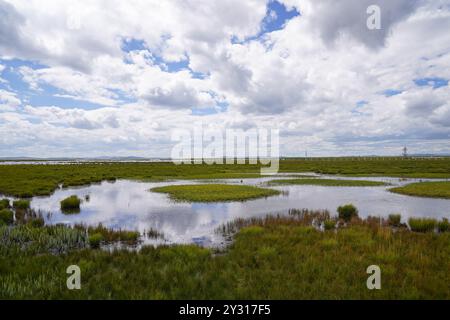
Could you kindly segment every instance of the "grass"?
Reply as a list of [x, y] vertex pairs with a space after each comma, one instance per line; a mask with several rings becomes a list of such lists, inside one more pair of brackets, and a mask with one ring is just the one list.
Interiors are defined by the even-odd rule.
[[133, 231], [118, 229], [120, 230], [114, 230], [106, 227], [101, 224], [94, 226], [86, 226], [81, 224], [74, 227], [78, 229], [86, 230], [89, 235], [97, 235], [96, 237], [97, 239], [99, 234], [101, 237], [101, 241], [106, 243], [121, 242], [125, 243], [129, 245], [134, 245], [138, 243], [141, 235], [138, 231]]
[[109, 244], [121, 242], [127, 245], [136, 245], [139, 241], [140, 237], [140, 233], [136, 231], [122, 230], [115, 230], [107, 228], [101, 225], [93, 226], [76, 225], [73, 227], [64, 226], [60, 225], [56, 226], [45, 226], [40, 223], [36, 223], [37, 219], [40, 215], [32, 211], [27, 213], [35, 218], [24, 221], [16, 221], [13, 227], [0, 226], [0, 252], [14, 253], [39, 254], [48, 253], [57, 254], [66, 253], [69, 251], [77, 249], [85, 249], [91, 247], [98, 248], [101, 243]]
[[397, 157], [388, 157], [384, 158], [370, 157], [343, 157], [339, 158], [321, 158], [299, 159], [288, 159], [280, 162], [280, 172], [313, 172], [321, 174], [325, 174], [355, 176], [386, 176], [408, 178], [450, 178], [450, 157], [436, 158], [410, 158], [406, 159]]
[[[34, 230], [22, 227], [11, 236], [12, 228], [0, 228], [0, 299], [344, 299], [450, 299], [450, 233], [417, 233], [402, 229], [396, 232], [369, 220], [361, 220], [334, 232], [321, 232], [310, 226], [311, 219], [327, 219], [327, 213], [297, 211], [287, 216], [270, 216], [258, 219], [241, 220], [233, 226], [233, 244], [218, 256], [213, 250], [190, 245], [144, 247], [139, 252], [122, 250], [108, 251], [89, 249], [88, 240], [85, 233], [75, 229], [62, 231], [64, 227], [41, 228]], [[44, 237], [40, 242], [44, 247], [51, 240], [46, 236], [51, 232], [56, 233], [55, 239], [60, 239], [65, 232], [77, 234], [81, 243], [68, 240], [63, 254], [43, 253], [39, 250], [35, 251], [15, 250], [17, 242], [30, 244], [30, 236], [36, 242], [38, 233]], [[380, 266], [382, 273], [382, 290], [368, 290], [366, 286], [366, 268], [374, 264]], [[80, 267], [82, 274], [81, 290], [66, 290], [67, 266], [76, 264]], [[50, 248], [60, 248], [56, 241]]]
[[0, 210], [0, 224], [3, 225], [7, 225], [12, 224], [14, 220], [14, 216], [13, 212], [9, 209], [4, 209]]
[[269, 215], [264, 218], [237, 218], [234, 220], [226, 223], [219, 227], [216, 231], [221, 234], [225, 236], [229, 236], [235, 234], [240, 230], [247, 227], [253, 226], [264, 227], [268, 223], [273, 223], [276, 221], [280, 223], [284, 223], [288, 224], [293, 221], [297, 223], [301, 222], [305, 226], [312, 226], [316, 221], [316, 224], [331, 219], [330, 213], [326, 210], [322, 211], [313, 211], [306, 209], [290, 209], [287, 216], [281, 215], [275, 216]]
[[437, 225], [437, 221], [436, 219], [428, 218], [411, 218], [407, 221], [412, 231], [425, 233], [426, 232], [433, 232], [435, 229]]
[[396, 227], [399, 227], [401, 224], [401, 214], [390, 214], [388, 217], [388, 221], [389, 225]]
[[28, 200], [17, 200], [13, 201], [13, 208], [23, 210], [29, 209], [30, 207], [30, 201]]
[[88, 239], [89, 239], [89, 243], [91, 247], [92, 248], [96, 249], [100, 248], [101, 243], [104, 241], [104, 238], [102, 234], [100, 233], [95, 233], [91, 235], [90, 235]]
[[10, 200], [8, 199], [1, 199], [0, 202], [0, 210], [5, 209], [9, 209], [10, 207]]
[[328, 186], [351, 187], [363, 187], [382, 186], [387, 185], [383, 182], [360, 180], [348, 180], [326, 179], [320, 179], [312, 178], [310, 179], [284, 179], [268, 181], [270, 185], [313, 185]]
[[78, 213], [80, 212], [80, 208], [81, 200], [75, 195], [73, 195], [61, 201], [60, 204], [62, 212], [68, 214]]
[[[111, 239], [132, 239], [136, 234], [126, 232], [119, 236], [110, 231], [103, 232], [103, 227], [75, 228], [60, 226], [41, 226], [42, 220], [29, 214], [28, 210], [11, 226], [0, 226], [0, 299], [332, 299], [450, 299], [450, 234], [445, 220], [410, 219], [409, 224], [414, 233], [405, 228], [393, 229], [380, 219], [362, 220], [354, 217], [347, 225], [335, 220], [335, 232], [319, 232], [316, 223], [331, 226], [333, 219], [328, 212], [310, 212], [306, 210], [292, 210], [288, 216], [271, 216], [261, 219], [240, 219], [222, 227], [235, 241], [219, 255], [214, 249], [206, 249], [191, 245], [159, 246], [144, 246], [140, 251], [114, 250], [110, 252], [90, 249]], [[169, 163], [134, 164], [122, 163], [76, 165], [76, 171], [72, 165], [0, 166], [0, 193], [18, 197], [50, 194], [61, 184], [65, 187], [87, 184], [106, 180], [125, 179], [147, 180], [258, 177], [259, 166], [176, 166]], [[314, 172], [327, 174], [443, 178], [450, 178], [450, 159], [408, 159], [392, 158], [367, 160], [344, 158], [305, 160], [298, 159], [282, 161], [280, 165], [281, 172]], [[373, 264], [380, 265], [382, 272], [382, 290], [369, 291], [366, 287], [366, 267]], [[82, 273], [82, 290], [66, 290], [67, 266], [75, 264], [81, 267]], [[220, 189], [212, 194], [194, 194], [194, 197], [210, 199], [222, 195]], [[187, 197], [192, 197], [192, 190], [187, 190]]]
[[[163, 181], [169, 179], [211, 179], [234, 178], [248, 178], [260, 176], [260, 165], [177, 165], [165, 162], [160, 163], [107, 163], [64, 165], [0, 165], [0, 194], [26, 198], [38, 195], [49, 195], [61, 185], [65, 187], [85, 185], [108, 180], [121, 179], [129, 179], [145, 181]], [[313, 172], [325, 174], [335, 174], [353, 176], [385, 176], [417, 178], [450, 178], [450, 158], [409, 159], [389, 158], [333, 158], [289, 159], [280, 161], [280, 172], [286, 173]]]
[[178, 201], [203, 202], [237, 201], [241, 201], [245, 200], [278, 195], [280, 192], [276, 190], [256, 187], [252, 186], [219, 184], [206, 184], [202, 185], [176, 185], [154, 188], [150, 190], [154, 192], [168, 193], [171, 198]]
[[450, 223], [448, 219], [444, 218], [443, 220], [438, 222], [437, 227], [438, 227], [438, 231], [442, 233], [443, 232], [449, 232], [450, 230]]
[[390, 189], [391, 192], [407, 195], [424, 197], [443, 198], [450, 199], [450, 181], [442, 181], [438, 182], [426, 182], [414, 183], [410, 184], [400, 187]]
[[39, 227], [44, 226], [45, 222], [43, 215], [40, 211], [37, 211], [28, 209], [26, 210], [16, 209], [15, 213], [15, 217], [16, 219], [15, 223], [21, 225], [27, 225], [27, 224], [32, 226]]
[[66, 253], [71, 250], [85, 248], [87, 247], [87, 240], [86, 233], [79, 230], [70, 228], [63, 226], [56, 226], [36, 227], [29, 224], [25, 225], [18, 225], [12, 228], [8, 227], [0, 227], [0, 246], [1, 260], [8, 256], [34, 255], [45, 254], [59, 254]]
[[332, 220], [325, 220], [324, 223], [324, 229], [327, 230], [334, 230], [336, 226], [336, 221]]

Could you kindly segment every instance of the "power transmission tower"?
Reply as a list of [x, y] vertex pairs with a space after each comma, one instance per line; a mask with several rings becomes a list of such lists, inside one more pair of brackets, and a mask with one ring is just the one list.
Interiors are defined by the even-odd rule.
[[403, 148], [403, 157], [406, 158], [408, 157], [408, 150], [406, 146]]

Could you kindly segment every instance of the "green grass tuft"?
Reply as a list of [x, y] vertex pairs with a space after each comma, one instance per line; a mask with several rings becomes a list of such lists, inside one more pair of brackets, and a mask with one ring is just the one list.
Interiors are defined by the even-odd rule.
[[448, 219], [444, 218], [443, 219], [443, 220], [438, 222], [437, 227], [439, 232], [441, 232], [441, 233], [450, 231], [450, 223]]
[[390, 189], [391, 192], [407, 195], [414, 196], [450, 199], [450, 181], [441, 181], [437, 182], [426, 182], [414, 183], [404, 186]]
[[0, 227], [0, 257], [11, 256], [31, 255], [46, 254], [59, 254], [66, 253], [72, 250], [87, 248], [87, 242], [86, 233], [76, 229], [63, 226], [54, 226], [36, 227], [31, 224], [25, 225], [19, 225], [12, 227]]
[[70, 213], [79, 213], [80, 209], [81, 200], [75, 195], [73, 195], [65, 199], [60, 202], [61, 208], [61, 209], [64, 213], [72, 214]]
[[10, 207], [10, 200], [8, 199], [1, 199], [0, 202], [0, 210], [5, 209], [9, 209]]
[[357, 218], [358, 216], [358, 209], [352, 204], [348, 204], [343, 206], [338, 207], [337, 211], [339, 215], [339, 219], [341, 219], [347, 222], [351, 221], [353, 218]]
[[141, 235], [138, 231], [121, 230], [115, 230], [110, 228], [104, 227], [101, 223], [97, 226], [93, 226], [77, 225], [74, 227], [76, 228], [87, 231], [89, 235], [101, 234], [102, 238], [102, 241], [109, 243], [118, 242], [123, 242], [129, 245], [134, 245], [138, 243]]
[[25, 210], [30, 208], [30, 201], [28, 200], [17, 200], [13, 201], [13, 207], [16, 209]]
[[100, 248], [101, 243], [104, 241], [104, 236], [100, 233], [95, 233], [89, 236], [89, 243], [91, 247], [92, 248], [96, 249]]
[[0, 211], [0, 221], [4, 224], [9, 225], [7, 224], [12, 224], [14, 221], [14, 216], [13, 212], [9, 209], [3, 209], [1, 210]]
[[162, 193], [168, 193], [172, 199], [179, 201], [202, 202], [238, 201], [241, 201], [245, 200], [271, 196], [280, 194], [280, 192], [276, 190], [256, 187], [252, 186], [219, 184], [207, 184], [203, 185], [174, 185], [170, 186], [154, 188], [150, 191]]
[[433, 232], [435, 229], [437, 225], [437, 221], [436, 219], [428, 218], [411, 218], [407, 221], [412, 231], [425, 233], [428, 232]]

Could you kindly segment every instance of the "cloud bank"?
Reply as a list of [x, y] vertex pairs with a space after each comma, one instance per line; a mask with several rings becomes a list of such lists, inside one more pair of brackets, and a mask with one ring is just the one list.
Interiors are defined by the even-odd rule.
[[[173, 144], [170, 140], [171, 131], [201, 124], [215, 128], [281, 128], [281, 154], [290, 156], [303, 155], [306, 150], [312, 155], [400, 154], [404, 145], [416, 153], [450, 153], [450, 46], [450, 1], [412, 0], [343, 0], [338, 2], [330, 0], [241, 1], [237, 0], [215, 1], [200, 0], [170, 1], [84, 1], [0, 0], [0, 155], [5, 156], [80, 156], [127, 155], [167, 157]], [[381, 30], [369, 30], [366, 25], [368, 5], [377, 4], [381, 10]]]

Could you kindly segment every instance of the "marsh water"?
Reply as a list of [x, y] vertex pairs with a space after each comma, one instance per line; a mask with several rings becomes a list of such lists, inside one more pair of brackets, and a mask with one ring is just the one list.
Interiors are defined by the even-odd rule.
[[[401, 213], [404, 220], [411, 216], [440, 218], [450, 216], [450, 200], [406, 196], [392, 193], [387, 190], [393, 186], [369, 187], [335, 187], [294, 185], [272, 187], [283, 192], [277, 196], [240, 202], [201, 203], [176, 202], [169, 199], [168, 195], [148, 191], [153, 187], [166, 185], [200, 183], [223, 183], [253, 185], [266, 187], [267, 181], [286, 177], [269, 178], [188, 181], [152, 182], [143, 182], [124, 180], [94, 184], [89, 186], [56, 190], [50, 197], [33, 197], [31, 207], [42, 212], [47, 224], [75, 224], [79, 223], [94, 225], [101, 223], [105, 226], [117, 229], [125, 229], [147, 231], [151, 228], [163, 233], [164, 239], [152, 240], [146, 239], [146, 243], [195, 243], [205, 246], [220, 245], [223, 239], [215, 230], [222, 224], [240, 217], [246, 218], [271, 214], [286, 214], [290, 208], [327, 209], [334, 215], [338, 206], [349, 203], [356, 205], [362, 217], [370, 215], [379, 216], [386, 216], [392, 213]], [[83, 199], [80, 214], [66, 215], [60, 211], [60, 201], [71, 195], [77, 195]], [[413, 179], [405, 180], [394, 178], [351, 178], [386, 182], [395, 186], [420, 181]]]

